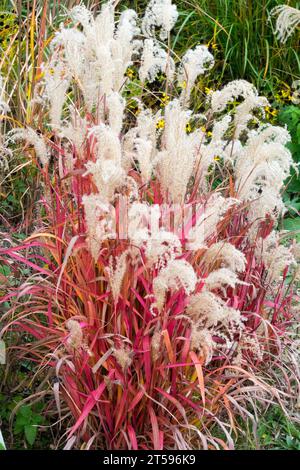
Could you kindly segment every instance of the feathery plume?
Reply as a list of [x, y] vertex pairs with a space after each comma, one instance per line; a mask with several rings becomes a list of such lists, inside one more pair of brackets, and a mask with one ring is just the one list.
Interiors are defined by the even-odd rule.
[[132, 362], [132, 359], [133, 351], [132, 351], [124, 346], [123, 346], [119, 348], [114, 348], [113, 353], [114, 356], [119, 364], [123, 370], [125, 370], [129, 368]]
[[238, 203], [238, 200], [231, 198], [225, 198], [217, 193], [211, 195], [207, 202], [203, 207], [203, 211], [197, 219], [195, 226], [190, 229], [188, 236], [188, 249], [197, 250], [206, 247], [206, 243], [209, 238], [216, 233], [218, 224], [222, 219], [223, 215], [234, 205]]
[[155, 36], [156, 28], [160, 28], [160, 39], [165, 40], [174, 26], [178, 18], [178, 14], [176, 5], [172, 4], [172, 0], [150, 0], [147, 6], [144, 17], [142, 23], [142, 33], [147, 37], [151, 37]]
[[190, 297], [187, 309], [187, 314], [191, 317], [194, 322], [207, 328], [216, 327], [219, 323], [232, 322], [238, 323], [240, 320], [240, 313], [239, 311], [227, 306], [225, 302], [219, 297], [213, 293], [208, 291], [204, 291], [200, 293]]
[[194, 291], [196, 285], [197, 279], [196, 273], [193, 268], [189, 263], [184, 260], [171, 260], [165, 268], [161, 269], [158, 275], [153, 281], [153, 292], [156, 299], [155, 307], [160, 311], [163, 307], [165, 300], [166, 294], [169, 289], [180, 290], [182, 287], [187, 295]]
[[193, 133], [189, 134], [186, 133], [186, 126], [190, 117], [190, 111], [183, 110], [179, 100], [174, 100], [166, 106], [165, 113], [165, 126], [162, 138], [161, 152], [158, 156], [158, 162], [156, 168], [156, 172], [163, 190], [165, 194], [169, 196], [170, 200], [175, 203], [183, 203], [185, 198], [188, 184], [193, 172], [198, 144], [197, 134]]
[[109, 281], [114, 301], [117, 303], [120, 293], [124, 276], [126, 271], [127, 265], [127, 257], [129, 253], [128, 249], [119, 256], [115, 258], [111, 256], [109, 260], [109, 266], [105, 268], [109, 278]]
[[147, 80], [151, 83], [155, 80], [159, 72], [167, 73], [169, 81], [173, 78], [175, 69], [175, 65], [173, 60], [167, 52], [161, 47], [160, 47], [159, 43], [152, 39], [145, 39], [144, 44], [143, 51], [141, 59], [141, 65], [139, 71], [139, 76], [141, 81], [144, 82]]
[[185, 105], [188, 103], [192, 89], [198, 76], [203, 74], [214, 66], [214, 58], [206, 46], [202, 45], [198, 45], [195, 49], [189, 49], [185, 54], [182, 59], [178, 72], [177, 79], [179, 83], [187, 83], [181, 94], [181, 99]]
[[83, 344], [83, 334], [81, 326], [80, 326], [79, 322], [73, 319], [69, 319], [66, 323], [66, 325], [70, 333], [67, 339], [67, 344], [71, 347], [75, 349], [79, 349]]
[[217, 266], [223, 268], [227, 268], [234, 272], [244, 272], [246, 265], [246, 258], [243, 252], [236, 249], [231, 243], [221, 241], [211, 245], [207, 250], [204, 255], [202, 260], [206, 268], [209, 269], [213, 266]]
[[233, 288], [238, 284], [243, 284], [243, 282], [239, 280], [237, 276], [234, 272], [229, 269], [225, 268], [220, 268], [210, 273], [205, 279], [205, 289], [211, 291], [217, 289], [223, 289], [224, 286], [229, 286]]
[[71, 80], [71, 76], [69, 70], [66, 65], [59, 55], [59, 52], [54, 52], [49, 63], [41, 65], [44, 73], [44, 83], [45, 85], [44, 98], [48, 100], [50, 104], [50, 121], [53, 129], [60, 129], [61, 123], [61, 117], [66, 97], [66, 93], [69, 87]]
[[211, 95], [211, 107], [213, 112], [216, 113], [223, 111], [230, 102], [239, 97], [245, 99], [249, 97], [253, 97], [257, 96], [257, 92], [254, 86], [245, 80], [234, 80], [222, 88], [224, 89], [215, 91]]
[[161, 229], [160, 231], [155, 233], [147, 239], [146, 243], [145, 254], [147, 261], [150, 266], [154, 266], [159, 269], [166, 266], [169, 261], [175, 259], [175, 257], [180, 255], [182, 250], [181, 243], [178, 237], [174, 234]]
[[26, 128], [22, 128], [14, 129], [7, 134], [8, 140], [6, 141], [11, 142], [9, 141], [15, 142], [19, 140], [24, 140], [33, 146], [37, 157], [43, 167], [47, 165], [49, 161], [49, 154], [44, 138], [39, 136], [32, 128], [28, 127]]
[[109, 238], [115, 238], [115, 231], [114, 220], [112, 219], [111, 208], [103, 199], [100, 195], [90, 194], [92, 195], [83, 195], [82, 200], [85, 212], [85, 218], [87, 229], [87, 239], [89, 248], [93, 258], [97, 263], [103, 241]]
[[191, 336], [190, 338], [191, 342], [191, 349], [199, 352], [201, 356], [205, 358], [205, 365], [209, 364], [212, 358], [215, 344], [211, 332], [207, 329], [203, 328], [196, 323], [192, 323]]

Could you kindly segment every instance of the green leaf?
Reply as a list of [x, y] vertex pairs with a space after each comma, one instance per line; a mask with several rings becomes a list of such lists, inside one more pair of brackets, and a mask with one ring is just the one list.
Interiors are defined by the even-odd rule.
[[300, 217], [298, 218], [293, 218], [295, 219], [289, 218], [285, 219], [283, 222], [284, 229], [288, 230], [289, 231], [298, 232], [295, 234], [297, 240], [300, 241]]
[[288, 126], [290, 131], [291, 131], [295, 130], [297, 126], [300, 121], [300, 109], [296, 106], [287, 106], [283, 108], [278, 117], [280, 122], [280, 123], [285, 124]]
[[27, 442], [32, 446], [35, 441], [37, 433], [37, 427], [32, 425], [26, 425], [24, 428], [25, 435]]
[[24, 240], [26, 238], [26, 234], [22, 233], [16, 233], [18, 234], [14, 234], [14, 238], [18, 239], [19, 240]]
[[10, 270], [9, 266], [5, 265], [0, 265], [0, 273], [4, 275], [5, 276], [9, 276], [11, 273], [11, 268]]
[[17, 419], [14, 427], [14, 434], [19, 434], [23, 432], [24, 431], [24, 427], [26, 424], [25, 420], [23, 423], [22, 420], [24, 418], [21, 418], [21, 421]]
[[286, 435], [286, 442], [289, 447], [292, 447], [294, 443], [294, 441], [293, 437], [288, 435], [287, 437]]

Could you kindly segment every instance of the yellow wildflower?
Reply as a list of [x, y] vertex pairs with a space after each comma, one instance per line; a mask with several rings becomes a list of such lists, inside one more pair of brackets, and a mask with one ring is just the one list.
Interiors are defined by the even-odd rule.
[[134, 70], [130, 68], [128, 68], [126, 74], [128, 78], [133, 79], [134, 77]]
[[162, 107], [167, 105], [169, 103], [170, 99], [169, 95], [168, 95], [165, 93], [163, 93], [162, 95], [161, 102], [162, 100], [161, 105]]
[[275, 94], [275, 98], [278, 102], [279, 101], [291, 100], [292, 98], [291, 90], [289, 86], [287, 84], [284, 89], [283, 87], [279, 92]]
[[282, 97], [284, 98], [288, 98], [290, 95], [290, 90], [288, 89], [282, 89], [281, 92]]
[[265, 110], [267, 114], [267, 117], [273, 116], [273, 117], [277, 116], [278, 112], [278, 110], [271, 108], [268, 106], [267, 107], [266, 105]]
[[207, 95], [211, 94], [213, 91], [213, 89], [207, 87], [206, 86], [204, 90]]
[[187, 123], [186, 126], [186, 132], [188, 133], [192, 132], [192, 128], [190, 123]]

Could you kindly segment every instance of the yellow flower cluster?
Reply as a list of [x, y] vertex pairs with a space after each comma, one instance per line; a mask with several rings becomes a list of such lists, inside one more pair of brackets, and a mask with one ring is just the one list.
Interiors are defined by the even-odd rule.
[[268, 106], [267, 106], [263, 109], [265, 109], [266, 115], [267, 120], [271, 121], [275, 119], [278, 114], [278, 110], [270, 107]]
[[132, 68], [128, 68], [126, 74], [127, 77], [132, 80], [134, 78], [135, 74], [134, 70]]
[[292, 99], [292, 95], [291, 88], [287, 85], [285, 85], [285, 87], [281, 89], [278, 93], [275, 94], [275, 99], [280, 102], [291, 101]]
[[190, 123], [187, 123], [186, 126], [186, 132], [188, 133], [192, 132], [192, 128]]
[[211, 94], [214, 90], [208, 87], [205, 87], [204, 90], [207, 95]]
[[209, 48], [210, 48], [215, 51], [217, 52], [219, 49], [217, 44], [213, 39], [211, 40], [207, 43], [204, 45]]
[[166, 106], [169, 102], [170, 100], [170, 96], [166, 93], [164, 92], [162, 95], [161, 102], [160, 106], [162, 107]]
[[156, 125], [156, 128], [159, 129], [163, 129], [165, 126], [165, 121], [164, 119], [160, 119]]
[[205, 134], [206, 132], [206, 136], [209, 137], [213, 136], [212, 135], [212, 132], [211, 131], [207, 131], [206, 127], [204, 126], [202, 126], [201, 129]]

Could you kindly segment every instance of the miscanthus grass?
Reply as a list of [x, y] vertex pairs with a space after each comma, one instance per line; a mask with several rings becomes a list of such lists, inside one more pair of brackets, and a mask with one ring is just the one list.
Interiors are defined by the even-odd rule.
[[31, 273], [23, 284], [4, 295], [2, 301], [10, 304], [2, 319], [2, 338], [13, 334], [21, 339], [10, 350], [11, 360], [28, 360], [45, 379], [41, 382], [51, 394], [62, 431], [55, 445], [61, 447], [112, 449], [232, 449], [240, 430], [239, 417], [252, 419], [254, 436], [260, 408], [276, 402], [292, 417], [296, 414], [299, 385], [296, 331], [299, 296], [299, 246], [276, 228], [285, 208], [280, 194], [293, 162], [286, 144], [291, 140], [287, 130], [265, 123], [264, 108], [268, 103], [249, 82], [239, 79], [210, 94], [200, 113], [192, 111], [191, 98], [196, 80], [214, 66], [214, 57], [203, 44], [187, 51], [180, 60], [169, 48], [170, 34], [179, 13], [170, 0], [151, 0], [142, 19], [130, 8], [117, 17], [113, 2], [105, 3], [96, 18], [85, 6], [75, 6], [52, 40], [50, 53], [42, 65], [42, 78], [36, 86], [32, 107], [36, 120], [31, 127], [17, 127], [2, 137], [3, 150], [14, 152], [21, 139], [25, 150], [39, 169], [42, 185], [33, 233], [19, 245], [5, 243], [0, 252], [3, 263], [26, 264]]
[[276, 22], [276, 28], [275, 32], [278, 38], [281, 42], [285, 43], [289, 37], [293, 34], [296, 29], [300, 24], [300, 10], [296, 8], [292, 7], [288, 5], [280, 5], [272, 9], [271, 15], [277, 17]]

